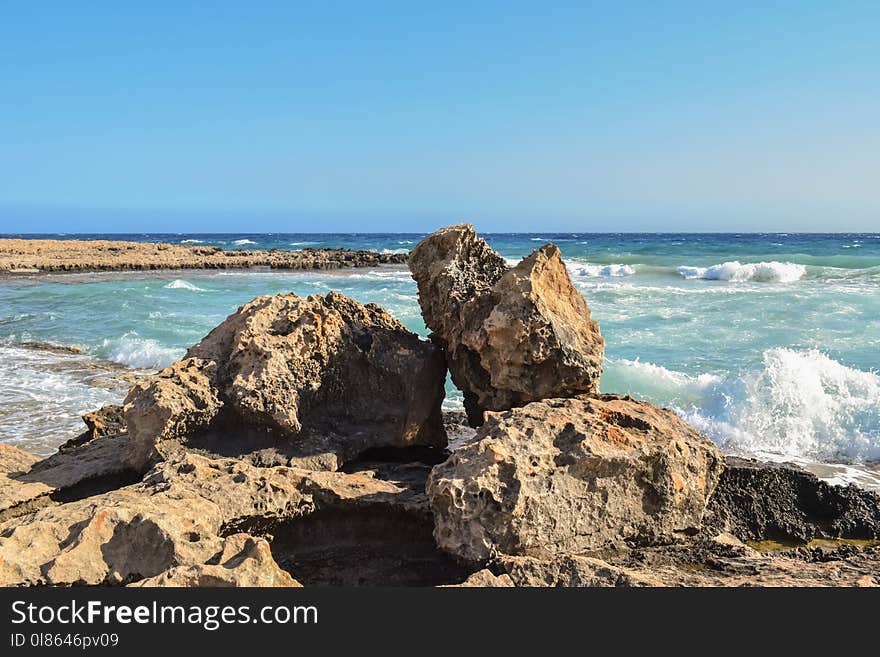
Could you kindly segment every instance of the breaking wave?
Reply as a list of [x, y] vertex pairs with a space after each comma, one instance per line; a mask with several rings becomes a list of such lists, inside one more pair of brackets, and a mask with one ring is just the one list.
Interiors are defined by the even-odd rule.
[[673, 407], [682, 417], [696, 426], [727, 451], [750, 454], [765, 454], [849, 463], [880, 461], [880, 375], [848, 367], [817, 350], [802, 351], [784, 348], [764, 350], [761, 369], [739, 375], [702, 374], [697, 376], [675, 371], [652, 363], [621, 359], [609, 361], [609, 378], [626, 391]]
[[169, 283], [164, 286], [165, 289], [184, 289], [197, 292], [201, 292], [206, 290], [186, 281], [181, 279], [177, 279]]
[[676, 271], [685, 279], [696, 279], [741, 282], [748, 281], [790, 283], [800, 280], [806, 273], [806, 267], [800, 264], [785, 262], [777, 262], [741, 263], [737, 261], [732, 261], [707, 267], [679, 266]]

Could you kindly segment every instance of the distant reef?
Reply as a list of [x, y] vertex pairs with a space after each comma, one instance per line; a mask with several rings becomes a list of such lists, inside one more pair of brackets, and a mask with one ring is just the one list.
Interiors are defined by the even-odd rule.
[[218, 247], [100, 240], [66, 240], [0, 239], [0, 274], [29, 274], [49, 272], [72, 272], [129, 271], [183, 269], [246, 269], [258, 267], [286, 270], [324, 270], [397, 264], [406, 264], [407, 254], [390, 254], [346, 249], [258, 250], [224, 250]]

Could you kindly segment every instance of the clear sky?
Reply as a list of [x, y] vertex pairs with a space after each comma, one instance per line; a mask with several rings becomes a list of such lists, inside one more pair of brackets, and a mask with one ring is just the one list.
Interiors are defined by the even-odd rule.
[[880, 1], [774, 2], [381, 2], [163, 2], [46, 2], [0, 0], [0, 232], [301, 231], [421, 231], [466, 218], [485, 231], [880, 230]]

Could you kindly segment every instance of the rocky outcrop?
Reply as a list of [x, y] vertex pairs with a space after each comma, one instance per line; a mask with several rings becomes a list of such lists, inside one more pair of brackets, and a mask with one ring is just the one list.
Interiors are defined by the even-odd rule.
[[333, 468], [372, 447], [446, 446], [440, 408], [444, 394], [445, 366], [441, 350], [406, 330], [403, 325], [373, 303], [365, 306], [332, 291], [328, 295], [303, 298], [293, 294], [259, 297], [237, 311], [188, 352], [181, 361], [133, 387], [125, 402], [125, 415], [133, 445], [127, 463], [139, 469], [156, 457], [159, 442], [202, 434], [208, 449], [228, 454], [228, 447], [216, 442], [236, 442], [279, 449], [291, 458], [311, 457], [310, 466]]
[[[318, 472], [286, 467], [257, 467], [235, 458], [210, 458], [189, 452], [159, 463], [138, 483], [44, 507], [0, 523], [0, 586], [142, 583], [146, 585], [234, 585], [295, 585], [277, 570], [283, 569], [305, 584], [440, 584], [464, 580], [468, 573], [437, 549], [432, 538], [433, 523], [423, 486], [429, 467], [415, 463], [363, 463], [351, 472]], [[237, 543], [229, 539], [235, 534], [248, 534]], [[269, 540], [270, 554], [258, 537]]]
[[623, 541], [645, 544], [667, 541], [699, 531], [706, 504], [722, 470], [722, 457], [714, 445], [671, 412], [623, 397], [607, 395], [540, 401], [502, 413], [492, 413], [472, 441], [457, 449], [447, 461], [435, 467], [426, 487], [434, 510], [438, 545], [465, 561], [479, 562], [497, 554], [545, 557], [562, 553], [575, 553]]
[[0, 239], [0, 273], [27, 274], [46, 272], [80, 272], [179, 269], [245, 269], [257, 267], [297, 270], [319, 270], [386, 265], [403, 265], [406, 261], [406, 254], [390, 254], [342, 249], [262, 250], [224, 250], [217, 247], [173, 244], [98, 240], [62, 240]]
[[0, 522], [22, 515], [43, 507], [105, 491], [136, 481], [140, 478], [126, 469], [122, 457], [127, 445], [127, 435], [116, 437], [102, 437], [78, 447], [69, 448], [43, 460], [7, 445], [0, 444]]
[[441, 229], [417, 245], [410, 255], [409, 265], [419, 290], [419, 300], [425, 322], [446, 350], [448, 364], [455, 384], [463, 391], [466, 409], [472, 425], [482, 424], [484, 411], [504, 410], [542, 399], [597, 392], [604, 354], [604, 341], [584, 299], [571, 282], [558, 248], [551, 244], [545, 245], [512, 268], [479, 237], [471, 225], [463, 224]]
[[123, 406], [111, 404], [92, 412], [87, 413], [81, 417], [87, 428], [83, 433], [69, 440], [59, 447], [61, 451], [75, 447], [100, 437], [119, 435], [125, 433], [127, 429], [125, 423]]
[[779, 587], [874, 587], [880, 585], [880, 548], [858, 549], [846, 546], [827, 551], [813, 558], [794, 552], [762, 553], [743, 544], [721, 537], [710, 539], [694, 539], [668, 546], [613, 550], [596, 557], [583, 555], [557, 555], [548, 559], [503, 556], [491, 563], [493, 570], [508, 577], [516, 587], [580, 587], [585, 586], [614, 587], [648, 586], [729, 587], [754, 586]]
[[212, 563], [172, 568], [156, 576], [140, 580], [130, 586], [141, 587], [301, 587], [300, 583], [295, 580], [273, 560], [269, 544], [266, 540], [242, 533], [233, 535], [225, 539], [221, 552], [212, 559]]
[[707, 512], [707, 523], [717, 531], [728, 531], [742, 540], [760, 541], [765, 540], [789, 541], [806, 543], [816, 538], [880, 539], [880, 496], [852, 485], [846, 487], [831, 485], [792, 464], [765, 463], [728, 456], [725, 470], [711, 499]]

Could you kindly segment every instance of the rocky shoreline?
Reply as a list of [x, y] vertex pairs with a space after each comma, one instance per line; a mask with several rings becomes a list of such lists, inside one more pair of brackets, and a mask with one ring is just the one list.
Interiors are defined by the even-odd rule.
[[0, 239], [0, 274], [29, 274], [55, 272], [81, 273], [92, 272], [162, 270], [185, 269], [246, 269], [262, 267], [283, 270], [324, 270], [406, 264], [407, 254], [390, 254], [342, 249], [262, 250], [224, 250], [219, 247], [97, 240]]
[[[269, 586], [880, 586], [880, 496], [854, 487], [831, 486], [797, 467], [725, 458], [709, 440], [670, 411], [625, 396], [598, 394], [605, 343], [583, 297], [574, 289], [557, 248], [548, 244], [510, 268], [465, 224], [439, 230], [416, 247], [409, 260], [430, 340], [418, 338], [381, 308], [333, 293], [303, 297], [292, 294], [259, 297], [238, 309], [169, 368], [134, 382], [124, 403], [85, 415], [86, 431], [45, 460], [0, 443], [0, 585]], [[466, 400], [466, 415], [441, 413], [447, 367]]]

